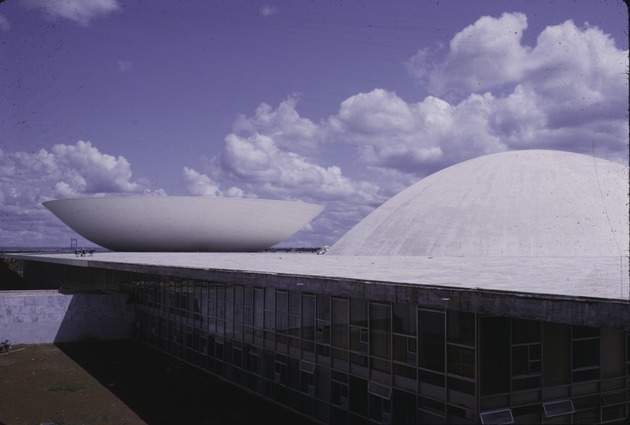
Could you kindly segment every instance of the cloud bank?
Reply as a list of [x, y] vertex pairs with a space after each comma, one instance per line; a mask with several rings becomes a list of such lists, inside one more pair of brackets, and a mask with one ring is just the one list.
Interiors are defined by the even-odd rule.
[[[210, 161], [201, 176], [211, 176], [212, 186], [227, 182], [246, 193], [283, 198], [296, 198], [327, 204], [327, 212], [312, 224], [324, 244], [330, 244], [373, 208], [406, 186], [435, 171], [476, 156], [515, 149], [558, 149], [590, 154], [628, 164], [628, 52], [617, 49], [613, 39], [596, 27], [578, 27], [571, 21], [548, 27], [540, 34], [534, 47], [522, 45], [522, 33], [527, 29], [527, 18], [521, 13], [507, 13], [497, 18], [483, 17], [454, 36], [441, 60], [429, 62], [436, 55], [423, 48], [406, 63], [409, 74], [432, 93], [420, 102], [408, 103], [393, 92], [378, 88], [343, 99], [336, 114], [316, 123], [300, 116], [297, 110], [298, 97], [292, 96], [274, 108], [263, 103], [251, 117], [242, 116], [234, 123], [234, 131], [225, 138], [224, 150]], [[347, 152], [354, 161], [354, 169], [346, 171], [334, 160], [339, 152]]]
[[[590, 154], [628, 164], [628, 52], [617, 48], [613, 39], [597, 27], [575, 25], [571, 20], [542, 30], [533, 46], [524, 46], [522, 35], [527, 29], [527, 17], [520, 13], [506, 13], [498, 17], [483, 17], [454, 35], [447, 47], [424, 46], [404, 64], [409, 74], [429, 95], [415, 103], [406, 101], [396, 93], [378, 87], [342, 100], [336, 113], [315, 122], [298, 113], [299, 95], [290, 95], [276, 107], [263, 103], [250, 115], [237, 117], [220, 153], [212, 153], [202, 170], [183, 166], [181, 178], [188, 195], [251, 197], [302, 200], [326, 205], [326, 211], [286, 244], [294, 246], [330, 246], [349, 228], [391, 196], [426, 175], [466, 159], [501, 151], [533, 148], [566, 150]], [[55, 145], [50, 152], [0, 154], [0, 213], [13, 222], [0, 230], [3, 240], [18, 241], [21, 229], [50, 227], [39, 204], [46, 199], [112, 193], [164, 193], [150, 188], [148, 181], [132, 179], [131, 166], [124, 158], [103, 154], [89, 142], [80, 141], [73, 145]]]
[[85, 196], [102, 196], [110, 194], [141, 194], [164, 195], [163, 190], [151, 190], [147, 181], [133, 179], [130, 164], [123, 156], [116, 157], [102, 153], [88, 141], [79, 141], [72, 145], [55, 144], [50, 151], [42, 149], [36, 152], [20, 152], [8, 153], [0, 150], [0, 231], [0, 238], [3, 246], [49, 246], [59, 240], [69, 241], [69, 233], [66, 227], [53, 217], [41, 204], [47, 200]]

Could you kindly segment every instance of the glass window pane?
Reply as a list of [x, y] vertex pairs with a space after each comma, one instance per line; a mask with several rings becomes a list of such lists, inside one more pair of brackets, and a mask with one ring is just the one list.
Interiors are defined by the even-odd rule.
[[310, 341], [314, 341], [315, 337], [315, 296], [303, 294], [302, 299], [302, 338]]
[[418, 376], [419, 386], [418, 388], [419, 394], [425, 395], [435, 399], [444, 400], [445, 398], [445, 375], [422, 370], [418, 370]]
[[416, 309], [417, 309], [416, 305], [410, 304], [394, 304], [393, 309], [393, 332], [409, 335], [416, 335]]
[[362, 416], [366, 416], [368, 412], [368, 385], [367, 380], [350, 376], [349, 382], [350, 380], [349, 391], [349, 403], [350, 411]]
[[386, 359], [389, 359], [391, 355], [390, 343], [391, 331], [391, 306], [383, 304], [371, 303], [370, 308], [370, 355]]
[[625, 360], [624, 352], [630, 352], [630, 345], [625, 349], [625, 330], [606, 328], [601, 328], [601, 358], [602, 378], [605, 379], [624, 376], [625, 374]]
[[451, 342], [474, 347], [475, 345], [475, 315], [472, 313], [468, 313], [449, 310], [447, 316], [448, 327], [447, 328], [447, 333], [448, 341]]
[[331, 299], [330, 295], [326, 294], [317, 294], [317, 319], [327, 321], [331, 321], [330, 314], [331, 314], [330, 309], [330, 305]]
[[570, 326], [561, 324], [543, 323], [543, 344], [544, 380], [544, 386], [548, 387], [570, 383], [570, 375], [571, 369], [570, 365], [571, 353]]
[[332, 301], [332, 325], [333, 329], [332, 334], [332, 345], [341, 348], [348, 348], [348, 301], [345, 299], [334, 298]]
[[516, 346], [512, 347], [512, 376], [524, 375], [528, 374], [528, 346]]
[[425, 368], [441, 372], [444, 372], [445, 366], [445, 344], [444, 313], [425, 310], [420, 310], [418, 314], [419, 339], [418, 344], [418, 352], [419, 366]]
[[243, 323], [243, 288], [239, 286], [234, 288], [234, 321], [237, 323]]
[[270, 287], [266, 287], [264, 290], [265, 294], [265, 302], [264, 306], [266, 309], [273, 310], [275, 307], [275, 288]]
[[254, 291], [254, 326], [261, 329], [263, 328], [264, 316], [264, 290], [257, 288]]
[[392, 341], [393, 343], [393, 360], [401, 362], [407, 362], [407, 337], [398, 335], [393, 335]]
[[479, 349], [480, 371], [480, 387], [482, 395], [485, 395], [509, 392], [510, 378], [510, 364], [504, 360], [510, 357], [511, 344], [510, 343], [510, 319], [499, 317], [480, 317], [480, 345]]
[[470, 378], [475, 378], [475, 353], [474, 349], [448, 344], [448, 373]]
[[298, 291], [289, 291], [289, 314], [298, 315], [300, 314], [301, 302], [301, 293]]
[[600, 340], [598, 338], [594, 339], [578, 340], [573, 341], [573, 369], [578, 368], [594, 366], [599, 366], [600, 349], [599, 344]]
[[513, 319], [512, 322], [512, 344], [535, 343], [540, 342], [541, 335], [540, 326], [541, 328], [540, 322], [531, 320]]
[[357, 326], [368, 327], [368, 315], [367, 300], [363, 299], [353, 298], [351, 300], [351, 324]]
[[356, 327], [350, 327], [350, 349], [354, 351], [365, 353], [367, 354], [368, 343], [367, 332], [365, 329]]
[[276, 321], [276, 331], [282, 333], [286, 333], [288, 326], [288, 294], [283, 291], [276, 291], [276, 313], [275, 317]]

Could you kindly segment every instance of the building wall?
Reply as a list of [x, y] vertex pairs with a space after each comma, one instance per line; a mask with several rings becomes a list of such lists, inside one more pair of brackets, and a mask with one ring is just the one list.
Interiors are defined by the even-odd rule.
[[594, 328], [428, 308], [416, 304], [371, 302], [365, 299], [237, 284], [232, 285], [146, 276], [146, 280], [138, 285], [136, 335], [140, 340], [223, 378], [327, 423], [344, 424], [365, 423], [428, 424], [481, 423], [495, 417], [511, 418], [517, 423], [578, 423], [621, 422], [628, 417], [630, 377], [630, 335], [626, 329]]
[[8, 339], [11, 344], [34, 344], [79, 341], [89, 339], [110, 340], [133, 338], [134, 305], [126, 303], [130, 295], [122, 293], [113, 294], [83, 293], [65, 294], [55, 290], [29, 290], [25, 291], [0, 291], [0, 340]]
[[174, 273], [191, 273], [187, 270], [168, 270], [169, 275], [155, 274], [55, 265], [48, 265], [36, 274], [66, 287], [128, 292], [135, 307], [135, 338], [192, 365], [326, 424], [435, 424], [516, 423], [626, 423], [630, 406], [630, 329], [599, 327], [525, 319], [516, 310], [511, 317], [465, 311], [452, 302], [422, 302], [421, 286], [416, 288], [418, 302], [398, 295], [408, 293], [409, 286], [371, 283], [370, 297], [339, 281], [326, 285], [253, 274], [221, 276], [222, 282], [180, 277]]

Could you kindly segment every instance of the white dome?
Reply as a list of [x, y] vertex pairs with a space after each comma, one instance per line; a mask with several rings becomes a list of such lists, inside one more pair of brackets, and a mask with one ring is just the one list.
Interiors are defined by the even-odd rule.
[[606, 256], [629, 255], [629, 199], [628, 168], [616, 163], [581, 154], [541, 150], [527, 150], [492, 154], [465, 161], [430, 175], [396, 195], [376, 209], [336, 242], [326, 253], [333, 255], [486, 256]]
[[303, 227], [323, 210], [322, 206], [308, 203], [276, 200], [241, 198], [177, 197], [154, 197], [111, 197], [68, 199], [44, 202], [44, 206], [80, 235], [94, 243], [114, 251], [255, 251], [267, 249], [285, 240]]

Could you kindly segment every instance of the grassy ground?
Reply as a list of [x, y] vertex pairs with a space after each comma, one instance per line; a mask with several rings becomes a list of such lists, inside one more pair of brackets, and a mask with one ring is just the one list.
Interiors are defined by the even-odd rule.
[[194, 370], [175, 363], [166, 356], [138, 343], [126, 342], [92, 342], [54, 345], [50, 344], [14, 346], [7, 352], [0, 353], [0, 425], [90, 425], [94, 424], [123, 425], [242, 425], [260, 422], [278, 424], [298, 424], [311, 425], [307, 419], [284, 410], [253, 395]]

